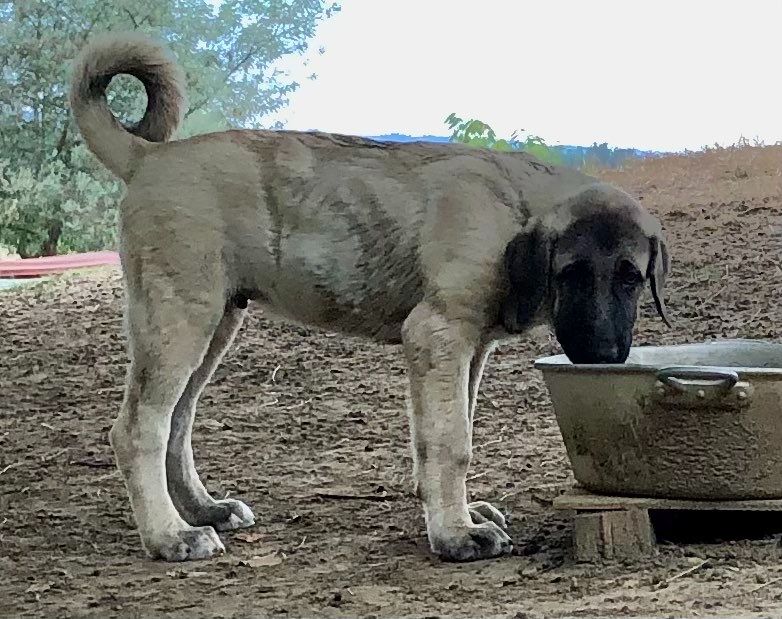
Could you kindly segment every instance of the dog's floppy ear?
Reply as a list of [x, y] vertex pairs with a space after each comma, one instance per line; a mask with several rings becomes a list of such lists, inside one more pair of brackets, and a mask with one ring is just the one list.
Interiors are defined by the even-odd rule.
[[659, 315], [667, 326], [672, 327], [668, 317], [663, 295], [665, 280], [670, 270], [670, 260], [664, 235], [660, 234], [649, 237], [650, 249], [650, 256], [647, 268], [647, 276], [650, 283], [651, 292]]
[[502, 321], [508, 332], [517, 333], [529, 326], [543, 303], [549, 295], [550, 286], [551, 257], [553, 249], [552, 234], [539, 222], [534, 222], [514, 237], [505, 248], [504, 265], [508, 280], [509, 286], [502, 310]]

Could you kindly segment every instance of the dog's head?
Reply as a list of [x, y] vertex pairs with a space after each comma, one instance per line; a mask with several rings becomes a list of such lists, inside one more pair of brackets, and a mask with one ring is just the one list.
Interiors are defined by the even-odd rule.
[[540, 312], [545, 312], [566, 355], [574, 363], [623, 363], [630, 352], [639, 296], [648, 282], [658, 312], [664, 322], [670, 326], [663, 297], [665, 279], [670, 269], [669, 255], [660, 223], [626, 193], [607, 185], [595, 184], [555, 208], [545, 219], [533, 221], [507, 245], [505, 261], [510, 288], [503, 310], [504, 327], [511, 332], [520, 332], [533, 323]]

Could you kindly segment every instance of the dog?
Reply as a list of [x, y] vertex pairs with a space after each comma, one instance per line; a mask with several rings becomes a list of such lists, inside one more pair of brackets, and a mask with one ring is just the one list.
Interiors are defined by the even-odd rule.
[[[165, 45], [139, 34], [111, 34], [91, 40], [74, 61], [70, 97], [73, 116], [90, 151], [126, 185], [119, 211], [118, 238], [126, 300], [125, 316], [130, 360], [123, 403], [108, 436], [128, 493], [143, 548], [150, 557], [173, 561], [210, 558], [225, 551], [217, 532], [254, 525], [253, 512], [240, 500], [212, 498], [195, 470], [190, 436], [197, 399], [233, 339], [249, 303], [257, 302], [282, 319], [403, 347], [408, 370], [408, 402], [416, 494], [422, 503], [431, 552], [447, 561], [466, 561], [497, 557], [513, 551], [503, 514], [486, 502], [468, 503], [466, 485], [476, 398], [486, 360], [497, 343], [538, 325], [551, 325], [565, 353], [573, 363], [622, 363], [628, 356], [640, 295], [648, 284], [660, 316], [669, 325], [662, 292], [671, 264], [661, 224], [627, 193], [572, 169], [548, 165], [523, 152], [499, 152], [456, 144], [389, 143], [325, 132], [230, 130], [171, 141], [186, 106], [182, 72]], [[106, 88], [120, 72], [137, 77], [145, 86], [149, 102], [141, 120], [130, 127], [119, 123], [107, 105]]]

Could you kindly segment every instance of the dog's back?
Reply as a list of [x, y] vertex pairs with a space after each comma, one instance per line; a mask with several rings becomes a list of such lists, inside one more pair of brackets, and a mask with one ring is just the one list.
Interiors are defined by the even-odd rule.
[[[171, 141], [185, 107], [182, 72], [164, 46], [140, 35], [110, 35], [93, 40], [76, 60], [71, 91], [72, 109], [90, 150], [128, 185], [120, 211], [120, 250], [125, 265], [154, 250], [156, 263], [193, 280], [181, 285], [214, 289], [216, 294], [240, 293], [267, 304], [290, 319], [387, 341], [398, 341], [402, 321], [421, 299], [430, 262], [441, 263], [449, 254], [428, 257], [429, 247], [471, 246], [473, 269], [496, 270], [506, 236], [520, 229], [532, 214], [549, 208], [560, 198], [593, 180], [573, 170], [546, 165], [525, 153], [503, 153], [456, 144], [382, 142], [359, 137], [319, 132], [232, 130]], [[121, 72], [140, 78], [148, 93], [148, 107], [141, 121], [135, 126], [122, 126], [107, 107], [105, 91], [112, 77]], [[217, 261], [222, 267], [201, 280], [192, 262]]]

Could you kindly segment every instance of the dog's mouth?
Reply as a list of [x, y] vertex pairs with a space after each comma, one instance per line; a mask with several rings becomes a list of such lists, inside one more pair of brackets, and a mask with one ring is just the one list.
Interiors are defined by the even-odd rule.
[[576, 364], [623, 364], [627, 359], [629, 355], [629, 347], [625, 346], [619, 346], [615, 344], [585, 345], [566, 345], [560, 341], [563, 351], [571, 363]]

